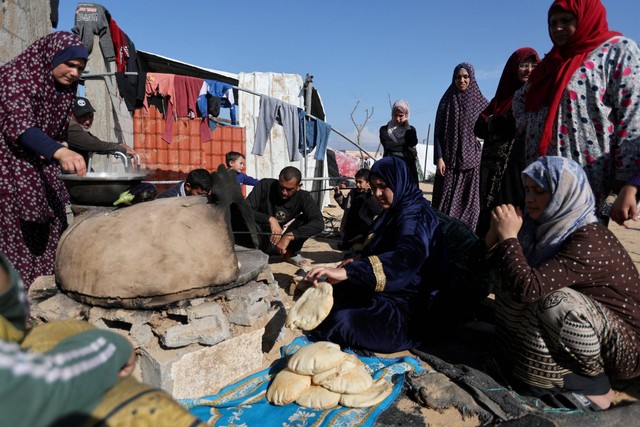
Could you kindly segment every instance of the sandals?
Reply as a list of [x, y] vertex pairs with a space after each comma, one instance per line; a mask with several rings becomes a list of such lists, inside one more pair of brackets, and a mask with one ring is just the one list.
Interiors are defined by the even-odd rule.
[[311, 264], [311, 260], [304, 258], [301, 254], [297, 254], [289, 257], [285, 257], [285, 261], [299, 268], [302, 268], [307, 266]]

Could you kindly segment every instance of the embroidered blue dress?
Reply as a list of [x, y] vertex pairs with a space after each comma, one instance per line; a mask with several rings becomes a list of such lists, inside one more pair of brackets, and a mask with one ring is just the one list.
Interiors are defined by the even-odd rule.
[[346, 347], [359, 348], [380, 352], [390, 353], [415, 347], [422, 342], [429, 306], [444, 275], [446, 253], [438, 218], [421, 191], [411, 179], [406, 165], [400, 158], [386, 157], [373, 164], [370, 178], [380, 177], [393, 192], [392, 206], [381, 214], [372, 225], [371, 234], [364, 248], [361, 259], [346, 265], [348, 279], [334, 285], [334, 306], [329, 315], [312, 333], [315, 338], [331, 341]]

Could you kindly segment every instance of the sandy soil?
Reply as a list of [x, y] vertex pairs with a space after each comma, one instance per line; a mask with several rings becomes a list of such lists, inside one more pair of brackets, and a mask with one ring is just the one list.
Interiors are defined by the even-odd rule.
[[[302, 255], [316, 264], [339, 262], [343, 257], [343, 253], [337, 249], [338, 238], [327, 235], [308, 240], [303, 248]], [[629, 221], [625, 228], [612, 223], [609, 227], [621, 241], [630, 254], [636, 265], [640, 269], [640, 222]], [[270, 266], [277, 282], [286, 308], [290, 308], [294, 300], [288, 293], [292, 290], [291, 281], [299, 268], [279, 259], [270, 260]], [[459, 413], [454, 409], [441, 413], [421, 407], [420, 411], [431, 426], [443, 426], [468, 424], [469, 420], [463, 421]], [[615, 384], [615, 401], [634, 399], [640, 399], [640, 381], [634, 381]], [[279, 358], [279, 347], [289, 342], [300, 332], [287, 330], [278, 342], [266, 356], [265, 367]], [[323, 210], [327, 230], [339, 227], [342, 209], [334, 205], [330, 205]], [[431, 199], [432, 184], [422, 183], [421, 186], [426, 198]]]

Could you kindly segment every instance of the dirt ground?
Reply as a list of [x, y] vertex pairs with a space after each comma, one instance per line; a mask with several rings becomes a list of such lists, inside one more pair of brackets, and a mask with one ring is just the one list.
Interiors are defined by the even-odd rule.
[[[343, 259], [343, 252], [337, 250], [338, 239], [327, 234], [307, 241], [302, 251], [302, 255], [312, 261], [313, 264], [338, 263]], [[609, 227], [621, 241], [630, 254], [637, 267], [640, 268], [640, 222], [629, 221], [625, 227], [612, 223]], [[274, 276], [278, 283], [285, 307], [289, 309], [295, 301], [289, 294], [292, 278], [300, 268], [276, 258], [270, 261], [270, 266]], [[475, 425], [474, 420], [469, 419], [463, 420], [459, 412], [453, 408], [443, 412], [439, 412], [425, 408], [419, 408], [419, 412], [424, 416], [425, 425], [438, 426], [464, 425], [468, 426]], [[632, 382], [619, 383], [614, 385], [615, 395], [614, 402], [640, 399], [640, 381], [636, 380]], [[342, 210], [335, 203], [323, 209], [327, 229], [339, 227]], [[287, 330], [285, 334], [277, 344], [267, 355], [265, 362], [265, 368], [279, 357], [279, 346], [290, 342], [299, 332]], [[427, 199], [431, 199], [432, 185], [427, 183], [421, 183], [421, 187]]]

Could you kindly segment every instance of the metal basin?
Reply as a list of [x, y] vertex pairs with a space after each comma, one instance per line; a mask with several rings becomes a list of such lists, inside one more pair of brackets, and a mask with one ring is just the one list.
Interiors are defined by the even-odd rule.
[[91, 172], [84, 176], [79, 176], [75, 174], [61, 174], [57, 176], [62, 180], [69, 191], [72, 203], [80, 205], [103, 206], [111, 206], [119, 197], [122, 192], [126, 191], [132, 186], [140, 183], [147, 175], [139, 173], [99, 173]]

